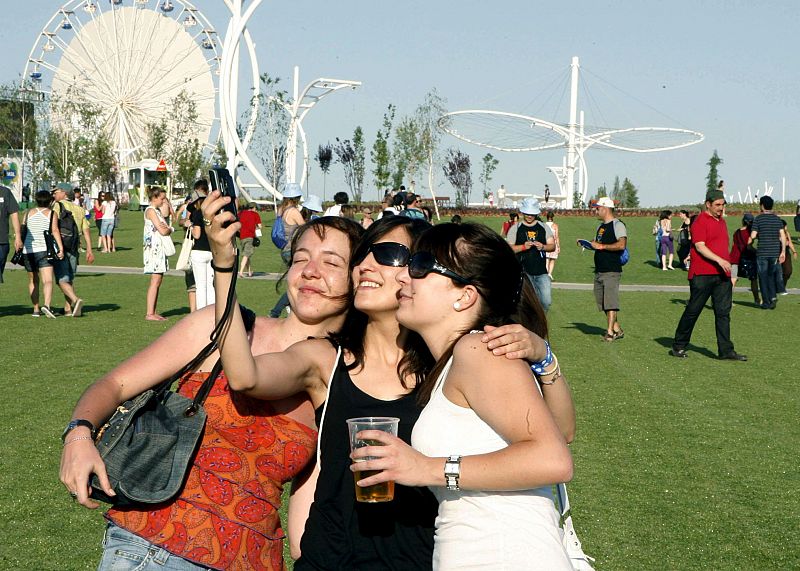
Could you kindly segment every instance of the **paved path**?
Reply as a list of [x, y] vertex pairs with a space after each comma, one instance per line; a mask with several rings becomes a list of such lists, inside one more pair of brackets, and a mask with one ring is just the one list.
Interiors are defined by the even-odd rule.
[[[689, 289], [688, 283], [684, 285], [661, 285], [639, 284], [620, 284], [620, 290], [624, 292], [675, 292], [688, 294]], [[95, 265], [82, 265], [78, 267], [78, 273], [95, 274], [121, 274], [142, 275], [142, 269], [138, 268]], [[578, 290], [592, 290], [594, 286], [590, 283], [581, 283], [559, 282], [554, 281], [552, 285], [553, 289]], [[282, 274], [274, 273], [256, 272], [252, 278], [244, 279], [275, 281], [279, 279]], [[184, 277], [184, 271], [170, 270], [167, 275], [179, 277]], [[790, 294], [800, 295], [800, 288], [788, 288]], [[750, 292], [749, 287], [737, 287], [736, 292]], [[19, 266], [9, 265], [6, 269], [24, 269]]]

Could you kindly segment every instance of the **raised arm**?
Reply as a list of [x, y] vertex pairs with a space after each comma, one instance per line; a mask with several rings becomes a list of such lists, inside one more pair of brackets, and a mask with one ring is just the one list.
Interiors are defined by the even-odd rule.
[[[252, 357], [246, 332], [240, 313], [234, 310], [219, 340], [219, 344], [227, 378], [232, 389], [256, 398], [269, 399], [280, 399], [306, 390], [316, 408], [325, 399], [325, 378], [323, 372], [327, 366], [332, 367], [335, 352], [327, 341], [317, 340], [299, 342], [282, 353], [273, 353]], [[221, 198], [219, 191], [214, 191], [205, 200], [202, 209], [203, 221], [212, 251], [216, 297], [215, 314], [218, 323], [222, 320], [236, 266], [236, 252], [233, 245], [233, 239], [242, 226], [230, 212], [219, 212], [229, 198]], [[235, 293], [231, 303], [237, 304]], [[229, 226], [222, 228], [225, 222], [230, 222]]]
[[154, 208], [148, 208], [146, 211], [146, 216], [154, 225], [159, 234], [166, 236], [170, 235], [174, 229], [159, 218]]

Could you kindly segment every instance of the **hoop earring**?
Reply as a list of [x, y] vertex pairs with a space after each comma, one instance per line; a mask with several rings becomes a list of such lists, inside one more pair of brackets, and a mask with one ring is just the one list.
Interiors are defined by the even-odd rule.
[[453, 308], [456, 310], [460, 310], [461, 306], [460, 301], [459, 303], [458, 301], [453, 303]]

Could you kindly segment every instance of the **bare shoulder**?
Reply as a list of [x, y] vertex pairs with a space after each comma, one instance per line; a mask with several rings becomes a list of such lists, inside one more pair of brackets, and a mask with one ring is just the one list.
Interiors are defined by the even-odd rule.
[[[464, 335], [456, 344], [453, 351], [454, 362], [453, 367], [460, 371], [485, 373], [490, 372], [493, 376], [510, 374], [516, 371], [523, 371], [527, 369], [526, 362], [518, 359], [511, 360], [504, 357], [495, 355], [486, 348], [486, 344], [480, 341], [481, 337], [480, 332]], [[468, 375], [473, 378], [481, 375]]]

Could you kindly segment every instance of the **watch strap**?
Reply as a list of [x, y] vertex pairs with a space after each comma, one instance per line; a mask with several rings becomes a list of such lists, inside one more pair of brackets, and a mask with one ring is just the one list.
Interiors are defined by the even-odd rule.
[[461, 455], [450, 455], [446, 460], [444, 468], [444, 472], [446, 489], [456, 491], [460, 490], [459, 484], [461, 461]]
[[74, 419], [69, 422], [64, 431], [61, 438], [63, 443], [64, 442], [69, 432], [78, 427], [83, 426], [89, 428], [92, 436], [94, 436], [96, 430], [92, 422], [85, 419]]

